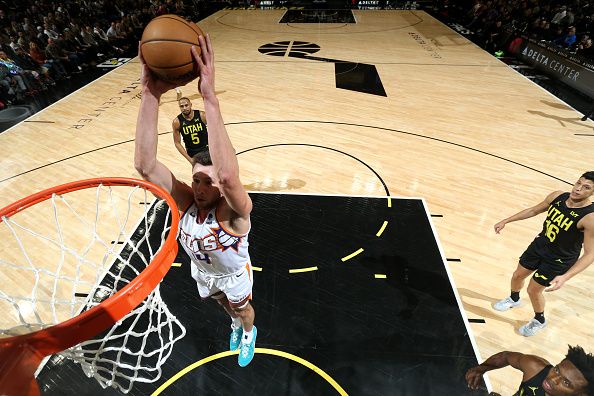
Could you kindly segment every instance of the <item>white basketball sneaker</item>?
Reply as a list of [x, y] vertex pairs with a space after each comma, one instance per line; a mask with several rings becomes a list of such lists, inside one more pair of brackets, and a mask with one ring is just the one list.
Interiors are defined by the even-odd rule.
[[538, 331], [542, 330], [547, 324], [547, 322], [542, 323], [536, 319], [532, 318], [528, 323], [523, 326], [519, 328], [519, 333], [526, 337], [527, 337], [535, 335]]
[[493, 306], [494, 309], [498, 311], [506, 311], [510, 309], [519, 305], [520, 305], [520, 300], [516, 301], [515, 301], [509, 296], [506, 298], [496, 302]]

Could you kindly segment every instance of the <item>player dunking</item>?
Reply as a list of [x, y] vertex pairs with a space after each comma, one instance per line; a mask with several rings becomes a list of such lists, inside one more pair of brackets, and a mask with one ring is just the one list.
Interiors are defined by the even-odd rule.
[[208, 36], [199, 38], [201, 54], [193, 47], [192, 54], [199, 67], [200, 75], [198, 89], [203, 97], [210, 138], [209, 150], [203, 150], [193, 157], [192, 182], [191, 187], [177, 180], [167, 167], [157, 160], [157, 125], [160, 96], [177, 85], [160, 80], [153, 76], [139, 53], [142, 65], [141, 87], [142, 95], [136, 130], [135, 157], [135, 166], [142, 177], [162, 187], [171, 193], [183, 214], [180, 223], [180, 243], [191, 258], [191, 273], [197, 284], [201, 298], [213, 297], [231, 315], [232, 327], [230, 342], [230, 350], [239, 349], [238, 364], [245, 367], [253, 359], [257, 330], [253, 324], [255, 313], [250, 303], [253, 278], [248, 249], [248, 235], [250, 228], [250, 215], [252, 203], [240, 180], [238, 163], [235, 152], [225, 128], [214, 86], [214, 53]]
[[[535, 317], [519, 329], [520, 333], [525, 336], [532, 336], [547, 325], [544, 315], [545, 302], [543, 291], [549, 286], [548, 291], [553, 291], [562, 287], [565, 282], [585, 269], [594, 261], [594, 205], [589, 201], [594, 192], [594, 170], [583, 174], [575, 184], [570, 192], [556, 191], [548, 195], [544, 201], [530, 208], [524, 210], [494, 225], [495, 233], [500, 233], [507, 223], [530, 218], [546, 211], [547, 215], [541, 232], [522, 255], [511, 280], [511, 295], [493, 305], [495, 310], [506, 311], [520, 304], [519, 294], [526, 278], [533, 274], [527, 289], [535, 313]], [[583, 243], [584, 254], [579, 258]]]
[[[181, 113], [172, 121], [173, 137], [174, 143], [178, 151], [192, 164], [192, 157], [201, 151], [208, 148], [208, 140], [206, 120], [206, 116], [204, 112], [199, 110], [193, 110], [191, 101], [186, 97], [179, 97], [178, 102]], [[182, 137], [185, 147], [182, 146]], [[181, 96], [180, 91], [177, 96]]]

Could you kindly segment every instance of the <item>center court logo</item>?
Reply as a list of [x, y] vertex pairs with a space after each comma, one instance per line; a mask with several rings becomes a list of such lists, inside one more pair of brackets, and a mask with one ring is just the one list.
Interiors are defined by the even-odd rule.
[[321, 47], [314, 43], [309, 42], [286, 40], [265, 44], [259, 47], [258, 51], [265, 55], [281, 57], [300, 58], [310, 60], [332, 63], [335, 65], [335, 75], [336, 87], [342, 89], [381, 96], [387, 96], [375, 65], [339, 60], [314, 56], [312, 55], [320, 51]]

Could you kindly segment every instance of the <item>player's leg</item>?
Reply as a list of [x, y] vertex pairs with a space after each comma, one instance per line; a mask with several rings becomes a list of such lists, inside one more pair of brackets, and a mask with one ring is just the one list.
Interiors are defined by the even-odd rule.
[[255, 318], [255, 311], [248, 300], [242, 307], [235, 307], [231, 304], [233, 311], [241, 321], [242, 326], [244, 330], [244, 332], [248, 332], [252, 331]]
[[232, 303], [231, 306], [242, 321], [243, 332], [240, 345], [240, 350], [238, 358], [238, 364], [242, 367], [247, 366], [253, 358], [255, 350], [255, 345], [257, 334], [257, 329], [254, 325], [255, 311], [248, 300], [245, 305], [241, 307], [234, 307]]
[[[531, 279], [527, 289], [527, 291], [535, 313], [540, 312], [544, 312], [545, 306], [545, 300], [543, 292], [547, 285], [543, 285], [536, 282], [534, 278]], [[534, 275], [538, 276], [540, 275], [537, 271]]]
[[544, 317], [545, 299], [543, 294], [544, 290], [548, 285], [550, 279], [546, 279], [550, 276], [541, 275], [540, 271], [536, 271], [531, 279], [527, 289], [535, 314], [534, 318], [524, 325], [519, 330], [520, 334], [527, 336], [532, 336], [545, 327], [547, 323]]
[[239, 348], [243, 331], [242, 324], [242, 320], [231, 306], [225, 294], [221, 292], [221, 293], [217, 295], [213, 295], [213, 299], [215, 299], [225, 310], [229, 315], [231, 319], [231, 331], [229, 345], [230, 350], [235, 350]]
[[191, 268], [191, 274], [195, 281], [201, 298], [206, 299], [210, 297], [218, 302], [225, 310], [231, 318], [231, 328], [232, 328], [230, 340], [230, 347], [232, 351], [239, 347], [239, 343], [241, 339], [241, 319], [237, 317], [234, 311], [231, 307], [223, 291], [220, 290], [217, 286], [214, 278], [209, 278], [205, 272], [199, 270], [196, 266], [192, 265]]
[[233, 311], [241, 320], [243, 331], [241, 339], [239, 356], [238, 357], [238, 362], [240, 366], [244, 367], [250, 363], [253, 358], [257, 333], [257, 328], [254, 326], [255, 312], [250, 302], [252, 296], [253, 276], [250, 265], [247, 265], [242, 271], [224, 279], [220, 287], [226, 294], [230, 306]]
[[534, 273], [527, 289], [535, 314], [533, 319], [519, 329], [521, 334], [527, 336], [532, 336], [547, 325], [544, 314], [545, 306], [544, 290], [550, 285], [550, 283], [556, 276], [561, 275], [568, 271], [577, 259], [570, 260], [557, 258], [551, 258], [549, 257], [545, 259]]
[[518, 263], [517, 267], [512, 275], [510, 283], [510, 288], [511, 292], [509, 296], [504, 299], [497, 301], [493, 306], [494, 309], [500, 311], [506, 311], [520, 304], [520, 299], [519, 294], [524, 285], [525, 280], [534, 272], [534, 269], [529, 268], [525, 267], [530, 264], [526, 264], [527, 260]]
[[534, 269], [525, 267], [522, 263], [518, 263], [517, 267], [512, 276], [510, 284], [512, 291], [519, 291], [523, 288], [525, 280], [534, 272]]

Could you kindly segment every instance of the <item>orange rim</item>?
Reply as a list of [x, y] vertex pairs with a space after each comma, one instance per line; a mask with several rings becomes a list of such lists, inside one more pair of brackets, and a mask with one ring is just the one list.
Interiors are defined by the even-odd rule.
[[[171, 212], [171, 228], [163, 246], [147, 267], [134, 279], [115, 294], [96, 306], [66, 321], [38, 331], [23, 335], [0, 339], [0, 369], [2, 373], [0, 381], [0, 392], [4, 382], [18, 382], [18, 377], [10, 377], [10, 366], [20, 366], [21, 370], [29, 371], [25, 366], [34, 366], [31, 377], [43, 357], [63, 350], [93, 337], [111, 326], [140, 304], [160, 282], [168, 271], [177, 254], [177, 232], [180, 218], [177, 206], [170, 194], [159, 186], [146, 181], [132, 178], [108, 177], [83, 180], [64, 184], [38, 192], [0, 209], [0, 223], [3, 216], [10, 217], [27, 208], [51, 198], [53, 194], [64, 194], [70, 192], [100, 186], [137, 186], [149, 191], [167, 202]], [[37, 365], [30, 362], [20, 362], [19, 354], [30, 355], [27, 359], [37, 360]]]

